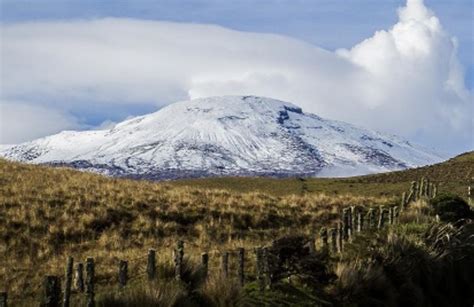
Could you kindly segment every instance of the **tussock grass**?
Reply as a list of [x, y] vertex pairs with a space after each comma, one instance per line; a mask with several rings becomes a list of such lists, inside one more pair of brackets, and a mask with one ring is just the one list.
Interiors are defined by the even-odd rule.
[[[342, 208], [349, 205], [362, 206], [392, 205], [399, 202], [395, 196], [368, 197], [341, 193], [337, 195], [310, 192], [283, 194], [257, 192], [240, 193], [236, 190], [198, 188], [164, 183], [115, 179], [68, 169], [26, 165], [0, 160], [0, 290], [8, 291], [12, 306], [31, 306], [37, 303], [43, 276], [47, 274], [63, 275], [67, 256], [72, 255], [77, 262], [93, 256], [96, 262], [97, 306], [390, 306], [465, 305], [472, 302], [474, 267], [474, 224], [464, 221], [454, 224], [445, 224], [436, 220], [430, 206], [424, 201], [413, 203], [400, 214], [400, 223], [375, 232], [367, 231], [354, 237], [345, 247], [342, 255], [321, 254], [316, 266], [337, 277], [321, 279], [316, 271], [306, 270], [302, 276], [276, 282], [272, 289], [261, 292], [255, 281], [253, 261], [247, 261], [247, 286], [240, 288], [235, 277], [235, 265], [231, 257], [231, 278], [224, 280], [219, 271], [219, 251], [262, 245], [280, 236], [313, 236], [323, 226], [329, 226], [336, 221]], [[184, 282], [175, 281], [171, 253], [177, 238], [185, 240]], [[147, 248], [157, 249], [158, 277], [153, 283], [147, 282], [145, 274]], [[120, 289], [116, 280], [119, 259], [129, 260], [130, 282], [125, 289]], [[202, 251], [209, 251], [210, 257], [210, 277], [205, 281], [199, 264]], [[83, 306], [83, 295], [74, 293], [72, 306]]]
[[[115, 284], [119, 259], [129, 260], [130, 276], [144, 273], [146, 251], [150, 248], [157, 248], [158, 262], [171, 262], [171, 251], [178, 237], [186, 241], [185, 252], [198, 262], [200, 253], [206, 250], [221, 250], [239, 247], [253, 247], [288, 234], [308, 234], [318, 233], [321, 226], [330, 224], [336, 219], [341, 208], [348, 205], [373, 205], [388, 204], [396, 200], [390, 197], [367, 197], [347, 195], [331, 196], [316, 194], [277, 196], [258, 192], [240, 193], [224, 190], [177, 187], [164, 183], [115, 179], [69, 169], [27, 165], [0, 160], [0, 285], [0, 289], [6, 289], [12, 299], [18, 298], [21, 292], [25, 297], [37, 295], [42, 277], [47, 274], [62, 275], [67, 256], [71, 255], [78, 261], [84, 261], [86, 257], [94, 257], [97, 264], [97, 277], [99, 285]], [[211, 265], [217, 266], [218, 257], [211, 256]]]

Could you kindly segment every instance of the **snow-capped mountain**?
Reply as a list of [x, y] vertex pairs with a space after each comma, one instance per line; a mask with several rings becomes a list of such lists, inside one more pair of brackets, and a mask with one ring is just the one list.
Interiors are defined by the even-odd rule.
[[164, 179], [205, 176], [232, 175], [311, 176], [345, 176], [395, 170], [435, 163], [444, 160], [437, 154], [399, 138], [364, 129], [342, 122], [324, 119], [312, 114], [304, 113], [301, 108], [289, 103], [267, 98], [248, 96], [225, 96], [191, 100], [174, 103], [154, 113], [127, 120], [108, 130], [80, 131], [66, 131], [26, 143], [0, 147], [0, 155], [8, 159], [39, 164], [69, 165], [81, 169], [94, 171], [111, 175], [155, 179]]

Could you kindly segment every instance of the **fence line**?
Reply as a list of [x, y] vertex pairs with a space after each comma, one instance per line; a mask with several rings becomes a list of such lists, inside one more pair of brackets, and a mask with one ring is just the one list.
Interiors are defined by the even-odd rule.
[[[438, 191], [438, 185], [424, 178], [411, 183], [409, 192], [402, 193], [400, 206], [370, 208], [350, 206], [342, 209], [340, 213], [340, 219], [332, 228], [322, 227], [318, 235], [310, 239], [309, 246], [310, 253], [315, 253], [317, 244], [321, 251], [340, 255], [344, 250], [344, 245], [351, 241], [357, 234], [367, 230], [382, 229], [387, 225], [397, 224], [400, 212], [406, 209], [409, 203], [422, 199], [429, 199], [435, 197]], [[68, 256], [66, 265], [64, 290], [61, 290], [61, 280], [59, 276], [49, 275], [45, 277], [43, 285], [43, 294], [41, 298], [41, 306], [53, 307], [60, 306], [62, 297], [62, 306], [69, 307], [73, 282], [76, 294], [84, 293], [87, 307], [94, 307], [96, 290], [95, 262], [91, 256], [87, 258], [85, 264], [85, 271], [83, 262], [78, 262], [74, 270], [74, 257]], [[125, 288], [130, 282], [146, 276], [149, 281], [153, 281], [157, 276], [156, 249], [149, 249], [146, 255], [126, 260], [119, 260], [118, 269], [118, 282], [120, 288]], [[229, 278], [229, 255], [237, 256], [237, 277], [242, 287], [246, 280], [246, 248], [240, 247], [234, 249], [216, 250], [208, 250], [201, 254], [201, 268], [205, 277], [208, 277], [209, 265], [209, 255], [220, 255], [220, 274], [225, 278]], [[267, 246], [246, 247], [255, 253], [255, 276], [261, 290], [271, 287], [272, 280], [269, 275], [269, 261], [268, 256], [269, 250]], [[178, 239], [175, 243], [172, 260], [174, 264], [175, 279], [179, 280], [183, 278], [185, 247], [187, 245], [199, 248], [200, 246], [192, 242]], [[145, 272], [129, 277], [129, 263], [134, 263], [147, 258]], [[7, 307], [8, 292], [0, 292], [0, 307]], [[468, 191], [469, 200], [471, 190], [469, 186]], [[172, 244], [167, 244], [163, 247], [170, 247]]]

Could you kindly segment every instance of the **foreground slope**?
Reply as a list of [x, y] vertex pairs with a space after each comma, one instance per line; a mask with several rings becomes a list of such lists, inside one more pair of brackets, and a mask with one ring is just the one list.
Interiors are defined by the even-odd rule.
[[[67, 256], [72, 255], [78, 262], [92, 255], [98, 263], [97, 277], [100, 284], [116, 282], [116, 267], [118, 259], [142, 259], [148, 248], [157, 248], [160, 259], [170, 259], [170, 250], [178, 238], [193, 242], [199, 246], [196, 255], [209, 246], [234, 247], [238, 244], [255, 245], [288, 232], [309, 232], [335, 219], [340, 208], [348, 203], [369, 205], [388, 204], [390, 198], [356, 197], [349, 196], [329, 197], [323, 195], [278, 197], [261, 193], [243, 194], [229, 191], [175, 187], [162, 183], [113, 178], [69, 169], [23, 164], [0, 159], [0, 277], [0, 292], [7, 290], [11, 299], [22, 299], [39, 294], [41, 282], [46, 274], [62, 275], [64, 271], [63, 265]], [[131, 262], [129, 268], [134, 274], [142, 268]], [[186, 245], [186, 253], [190, 253], [194, 245]], [[24, 304], [30, 307], [37, 304]]]
[[390, 136], [356, 127], [346, 123], [324, 119], [312, 114], [303, 113], [302, 109], [290, 103], [255, 96], [224, 96], [183, 101], [168, 106], [155, 113], [131, 119], [118, 124], [113, 129], [79, 132], [69, 131], [18, 145], [1, 147], [0, 155], [17, 161], [66, 165], [111, 175], [153, 179], [166, 179], [213, 176], [252, 176], [256, 175], [279, 176], [342, 176], [389, 171], [430, 164], [440, 161], [441, 156], [394, 136]]
[[[196, 298], [196, 293], [204, 293], [221, 302], [234, 292], [237, 307], [242, 297], [255, 296], [255, 306], [319, 306], [317, 297], [336, 302], [338, 306], [353, 305], [366, 306], [375, 299], [383, 306], [418, 306], [445, 297], [440, 306], [466, 305], [455, 302], [468, 300], [472, 291], [464, 290], [472, 284], [472, 243], [463, 240], [456, 228], [447, 233], [453, 239], [430, 243], [431, 223], [435, 217], [425, 215], [430, 209], [422, 202], [407, 208], [400, 217], [401, 224], [379, 232], [365, 232], [350, 243], [345, 245], [344, 254], [323, 258], [322, 264], [330, 270], [338, 267], [337, 279], [313, 284], [314, 291], [294, 277], [292, 283], [282, 282], [264, 293], [256, 289], [253, 248], [268, 243], [278, 237], [299, 234], [307, 235], [308, 240], [318, 236], [321, 226], [334, 227], [342, 209], [350, 205], [369, 207], [394, 204], [396, 198], [378, 197], [331, 196], [315, 194], [277, 196], [261, 193], [242, 194], [230, 191], [175, 187], [163, 183], [118, 179], [62, 168], [55, 168], [10, 162], [0, 159], [0, 266], [0, 291], [7, 291], [11, 306], [35, 306], [43, 294], [41, 285], [45, 275], [63, 276], [67, 257], [72, 256], [77, 263], [92, 256], [96, 263], [96, 293], [99, 306], [219, 306], [223, 304], [164, 304], [162, 299], [189, 288], [176, 284], [171, 251], [178, 239], [185, 240], [185, 252], [193, 265], [199, 263], [201, 252], [209, 251], [210, 284], [189, 293], [189, 298]], [[242, 246], [246, 248], [246, 288], [241, 288], [233, 277], [223, 282], [219, 268], [222, 251], [234, 250]], [[149, 248], [157, 249], [159, 281], [152, 284], [155, 292], [146, 292], [148, 281], [144, 272], [147, 265], [146, 254]], [[117, 287], [117, 265], [121, 259], [127, 260], [130, 283], [119, 291]], [[73, 291], [73, 306], [84, 306], [84, 294]], [[345, 179], [317, 179], [328, 184], [348, 185]], [[137, 296], [154, 298], [146, 304], [136, 302]], [[456, 159], [460, 163], [471, 161], [467, 155]], [[362, 184], [383, 188], [382, 184], [366, 182]], [[444, 224], [436, 223], [442, 231], [450, 230]], [[304, 270], [317, 276], [319, 271]], [[387, 295], [379, 296], [381, 287]], [[302, 297], [302, 290], [310, 292]], [[458, 168], [452, 162], [450, 168]], [[472, 231], [466, 237], [473, 238]], [[427, 284], [426, 279], [436, 282]], [[293, 302], [292, 293], [298, 300]], [[236, 261], [232, 253], [231, 262]], [[123, 303], [135, 299], [134, 303]], [[275, 299], [269, 302], [267, 296]]]

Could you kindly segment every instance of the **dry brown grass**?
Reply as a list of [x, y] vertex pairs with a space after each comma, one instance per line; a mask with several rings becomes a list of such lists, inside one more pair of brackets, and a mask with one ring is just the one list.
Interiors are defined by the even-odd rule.
[[118, 259], [130, 259], [130, 276], [143, 273], [147, 248], [155, 248], [162, 262], [171, 260], [171, 247], [178, 237], [190, 243], [186, 247], [186, 252], [198, 257], [203, 250], [220, 250], [243, 246], [250, 247], [282, 235], [301, 233], [308, 234], [317, 233], [322, 225], [326, 225], [335, 220], [341, 207], [349, 205], [381, 205], [393, 202], [393, 198], [381, 198], [346, 196], [327, 196], [323, 194], [278, 197], [260, 193], [240, 193], [223, 190], [196, 189], [191, 187], [173, 187], [166, 184], [108, 178], [98, 175], [59, 168], [51, 168], [13, 163], [0, 160], [0, 288], [9, 291], [11, 299], [18, 299], [20, 292], [27, 296], [37, 293], [43, 276], [47, 274], [61, 274], [68, 254], [81, 261], [90, 255], [96, 259], [99, 284], [115, 283]]

